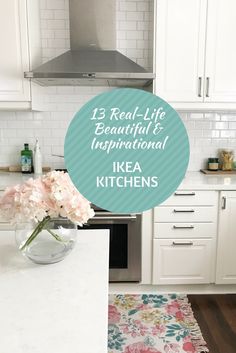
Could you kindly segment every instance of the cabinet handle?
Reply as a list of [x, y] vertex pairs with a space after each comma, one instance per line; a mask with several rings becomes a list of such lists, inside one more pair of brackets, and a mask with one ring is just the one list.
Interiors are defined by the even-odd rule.
[[209, 93], [210, 79], [209, 77], [206, 77], [206, 97], [209, 97]]
[[182, 245], [192, 246], [193, 244], [194, 243], [190, 241], [188, 242], [177, 242], [173, 241], [172, 244], [174, 246], [184, 246]]
[[186, 193], [182, 192], [175, 192], [174, 195], [177, 196], [195, 196], [195, 192], [190, 192]]
[[174, 208], [174, 213], [193, 213], [196, 211], [193, 209], [185, 210], [181, 209], [183, 210], [175, 209]]
[[173, 225], [173, 229], [194, 229], [194, 226], [193, 225], [185, 226], [181, 226]]
[[224, 209], [226, 209], [226, 198], [224, 195], [222, 198], [222, 204], [221, 208]]
[[201, 90], [202, 92], [202, 77], [198, 77], [198, 97], [202, 97]]

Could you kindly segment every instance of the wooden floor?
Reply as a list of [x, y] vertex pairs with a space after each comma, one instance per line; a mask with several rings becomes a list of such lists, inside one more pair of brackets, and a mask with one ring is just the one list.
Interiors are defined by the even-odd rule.
[[210, 353], [236, 353], [236, 294], [230, 295], [188, 295], [189, 300], [191, 303], [194, 315], [200, 327]]

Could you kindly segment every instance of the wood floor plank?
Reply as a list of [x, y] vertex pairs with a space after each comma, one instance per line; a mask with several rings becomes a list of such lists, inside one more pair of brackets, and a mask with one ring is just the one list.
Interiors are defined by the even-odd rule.
[[236, 353], [236, 295], [232, 294], [233, 295], [190, 295], [188, 296], [194, 312], [194, 315], [200, 327], [204, 338], [207, 343], [210, 353]]

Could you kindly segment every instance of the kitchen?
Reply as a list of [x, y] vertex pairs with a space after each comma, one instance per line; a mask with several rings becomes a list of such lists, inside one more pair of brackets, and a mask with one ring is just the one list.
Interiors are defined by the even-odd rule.
[[[196, 195], [180, 195], [177, 202], [171, 199], [154, 211], [150, 210], [144, 213], [142, 225], [141, 284], [111, 284], [110, 290], [115, 292], [120, 290], [145, 292], [152, 289], [152, 284], [158, 285], [158, 291], [165, 293], [172, 291], [192, 293], [235, 293], [236, 265], [233, 258], [226, 263], [223, 270], [219, 262], [215, 265], [217, 256], [223, 260], [235, 243], [231, 227], [229, 245], [218, 235], [228, 232], [224, 229], [219, 233], [220, 229], [229, 225], [233, 228], [234, 203], [236, 179], [234, 175], [220, 176], [206, 176], [199, 173], [199, 169], [206, 169], [208, 157], [218, 157], [221, 149], [236, 150], [235, 64], [235, 50], [230, 39], [235, 28], [233, 15], [235, 7], [233, 1], [222, 2], [204, 1], [156, 1], [154, 13], [152, 1], [116, 1], [116, 37], [117, 49], [152, 73], [153, 51], [153, 33], [155, 45], [155, 70], [154, 93], [167, 100], [179, 113], [188, 133], [190, 144], [190, 158], [187, 175], [177, 192], [192, 193]], [[64, 168], [64, 159], [52, 155], [63, 155], [65, 133], [74, 114], [90, 99], [98, 94], [113, 89], [107, 86], [56, 86], [42, 87], [23, 78], [23, 72], [30, 71], [26, 39], [21, 39], [22, 48], [16, 45], [18, 39], [12, 25], [13, 21], [19, 26], [17, 15], [10, 21], [11, 14], [20, 9], [25, 17], [25, 2], [9, 1], [7, 5], [2, 3], [1, 13], [9, 11], [2, 21], [1, 42], [3, 46], [2, 73], [7, 83], [7, 89], [1, 79], [0, 96], [0, 167], [5, 167], [19, 164], [19, 153], [26, 141], [32, 147], [37, 137], [40, 142], [44, 165], [53, 168]], [[35, 27], [35, 31], [28, 34], [30, 42], [41, 49], [42, 62], [46, 62], [68, 50], [70, 46], [69, 11], [69, 2], [62, 0], [40, 0], [40, 18], [37, 19], [37, 2], [31, 2], [29, 27]], [[195, 254], [199, 268], [186, 268], [176, 266], [168, 252], [169, 242], [184, 240], [178, 235], [173, 235], [171, 226], [173, 222], [182, 226], [194, 226], [195, 238], [188, 228], [183, 236], [186, 242], [196, 240]], [[166, 214], [168, 207], [196, 208], [195, 213], [185, 213], [183, 218], [170, 219]], [[10, 64], [20, 78], [16, 83], [6, 78], [4, 74], [10, 70]], [[0, 182], [1, 187], [17, 183], [13, 175], [3, 176]], [[189, 263], [191, 255], [180, 247], [177, 255]], [[225, 196], [231, 212], [224, 216], [221, 206]], [[35, 63], [35, 67], [40, 66], [40, 56], [36, 50], [36, 55], [30, 54]], [[165, 256], [167, 267], [159, 273], [161, 256]], [[21, 23], [23, 36], [27, 31], [23, 20]], [[5, 33], [11, 35], [9, 41], [5, 41]], [[158, 215], [161, 211], [166, 218], [159, 219]], [[219, 217], [224, 219], [219, 224]], [[11, 58], [17, 58], [17, 63]], [[231, 271], [227, 274], [225, 268]]]

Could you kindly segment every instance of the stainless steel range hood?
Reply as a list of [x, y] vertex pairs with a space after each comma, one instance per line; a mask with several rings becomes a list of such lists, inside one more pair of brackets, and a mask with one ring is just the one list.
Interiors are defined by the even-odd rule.
[[150, 84], [153, 80], [155, 76], [152, 72], [148, 72], [143, 68], [116, 50], [116, 0], [69, 0], [70, 16], [70, 36], [71, 50], [55, 58], [31, 71], [25, 73], [25, 77], [29, 78], [38, 84], [46, 86], [54, 85], [81, 85], [85, 86], [98, 85], [122, 86], [131, 87], [144, 87]]

